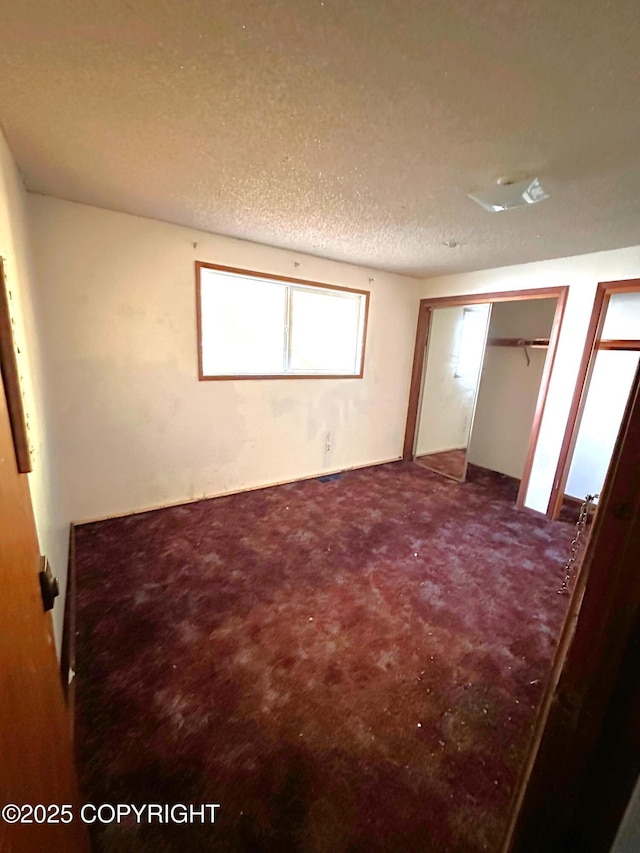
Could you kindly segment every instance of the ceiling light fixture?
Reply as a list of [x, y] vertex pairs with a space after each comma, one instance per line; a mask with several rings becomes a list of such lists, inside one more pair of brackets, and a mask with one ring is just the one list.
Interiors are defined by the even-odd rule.
[[534, 204], [548, 198], [549, 194], [544, 190], [538, 178], [536, 177], [517, 182], [510, 182], [500, 179], [495, 186], [473, 193], [469, 193], [468, 197], [474, 200], [486, 210], [490, 212], [498, 212], [526, 205]]

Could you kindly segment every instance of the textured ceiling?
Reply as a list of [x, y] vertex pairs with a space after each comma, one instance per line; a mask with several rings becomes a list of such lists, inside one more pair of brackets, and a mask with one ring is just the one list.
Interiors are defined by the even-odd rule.
[[[3, 0], [0, 21], [0, 121], [29, 190], [350, 262], [422, 276], [503, 265], [638, 244], [640, 239], [640, 11], [637, 0], [459, 0], [126, 0]], [[552, 198], [537, 205], [498, 214], [486, 213], [465, 196], [503, 176], [514, 179], [538, 175]]]

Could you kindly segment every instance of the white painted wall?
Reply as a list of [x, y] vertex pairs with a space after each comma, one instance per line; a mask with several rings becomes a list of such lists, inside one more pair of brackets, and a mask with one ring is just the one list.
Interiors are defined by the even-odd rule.
[[[489, 333], [489, 337], [520, 338], [524, 339], [540, 337], [548, 339], [553, 324], [557, 303], [555, 298], [547, 299], [534, 299], [511, 302], [498, 302], [493, 305]], [[526, 360], [521, 352], [522, 362], [526, 365]]]
[[470, 383], [455, 376], [464, 307], [436, 309], [432, 312], [416, 443], [416, 456], [467, 447], [477, 387], [477, 377]]
[[583, 500], [587, 494], [601, 494], [613, 451], [633, 382], [639, 359], [639, 352], [609, 351], [600, 351], [597, 355], [580, 424], [565, 491], [570, 496]]
[[[81, 521], [393, 459], [401, 456], [418, 309], [419, 284], [415, 280], [50, 198], [32, 195], [29, 200], [34, 252], [44, 316], [43, 340], [54, 401], [54, 435], [64, 474], [63, 508], [68, 518]], [[194, 263], [195, 259], [371, 290], [364, 379], [197, 381]], [[332, 451], [325, 453], [325, 432], [333, 433]]]
[[636, 340], [640, 339], [640, 291], [615, 293], [610, 296], [606, 311], [605, 319], [601, 334], [601, 339], [626, 339]]
[[[469, 462], [520, 479], [523, 472], [542, 374], [547, 354], [547, 349], [529, 349], [529, 366], [522, 348], [488, 346], [484, 361], [469, 451]], [[517, 302], [497, 303], [493, 305], [488, 338], [548, 338], [552, 327], [557, 299], [536, 299]]]
[[547, 286], [568, 285], [570, 290], [553, 373], [525, 505], [540, 511], [546, 510], [553, 483], [573, 392], [578, 372], [597, 284], [602, 281], [640, 277], [640, 246], [628, 248], [522, 265], [426, 279], [422, 284], [422, 297], [430, 297], [522, 289], [533, 289]]
[[[600, 494], [602, 489], [638, 363], [638, 352], [600, 351], [597, 355], [578, 432], [565, 491], [570, 496], [582, 499], [588, 494]], [[640, 339], [640, 292], [612, 294], [609, 300], [601, 335], [602, 339]]]
[[[17, 358], [27, 422], [33, 469], [28, 477], [40, 549], [49, 559], [54, 573], [58, 575], [63, 592], [66, 585], [68, 534], [69, 528], [68, 521], [60, 510], [55, 484], [54, 461], [47, 426], [48, 422], [45, 387], [39, 342], [39, 327], [35, 301], [34, 271], [32, 265], [26, 207], [27, 195], [3, 135], [0, 130], [0, 254], [4, 259], [17, 354]], [[56, 644], [59, 651], [63, 625], [64, 591], [56, 602], [53, 613]]]

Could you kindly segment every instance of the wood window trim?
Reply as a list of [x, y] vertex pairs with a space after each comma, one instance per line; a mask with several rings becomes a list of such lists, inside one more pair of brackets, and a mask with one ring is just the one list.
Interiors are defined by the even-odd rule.
[[[344, 379], [349, 380], [364, 378], [364, 371], [371, 292], [367, 290], [345, 287], [299, 278], [291, 277], [200, 261], [195, 261], [196, 281], [196, 312], [198, 363], [198, 380], [203, 381], [253, 380], [257, 381], [270, 380]], [[204, 373], [203, 366], [202, 318], [201, 299], [201, 272], [204, 268], [217, 271], [269, 280], [276, 282], [345, 293], [357, 294], [364, 297], [364, 314], [362, 326], [362, 343], [360, 357], [360, 368], [358, 373], [348, 374], [310, 373], [245, 374], [209, 375]]]
[[[610, 296], [614, 294], [640, 291], [640, 278], [615, 281], [598, 282], [597, 287], [577, 378], [548, 505], [547, 515], [554, 519], [558, 518], [561, 510], [565, 488], [568, 479], [570, 466], [577, 439], [581, 418], [586, 402], [590, 379], [595, 365], [595, 358], [599, 349], [616, 349], [616, 346], [607, 347], [617, 341], [600, 341]], [[619, 348], [626, 349], [636, 349], [627, 345], [637, 343], [633, 341], [626, 341], [627, 346]]]
[[549, 352], [545, 362], [525, 460], [525, 464], [516, 503], [517, 508], [523, 509], [539, 435], [541, 423], [548, 395], [548, 390], [556, 355], [561, 326], [565, 311], [569, 288], [564, 286], [491, 292], [420, 299], [419, 307], [405, 434], [403, 448], [403, 460], [407, 462], [413, 459], [416, 437], [423, 375], [432, 311], [437, 308], [460, 307], [480, 304], [521, 301], [535, 299], [553, 298], [557, 300], [555, 313], [548, 346]]

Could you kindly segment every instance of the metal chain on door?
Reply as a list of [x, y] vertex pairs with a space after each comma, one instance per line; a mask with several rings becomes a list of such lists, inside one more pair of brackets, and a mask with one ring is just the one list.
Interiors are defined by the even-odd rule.
[[570, 555], [565, 567], [565, 577], [559, 589], [557, 590], [558, 594], [568, 594], [568, 587], [576, 561], [582, 549], [589, 511], [594, 501], [599, 498], [599, 494], [592, 495], [588, 494], [581, 506], [575, 531], [575, 535], [570, 547]]

